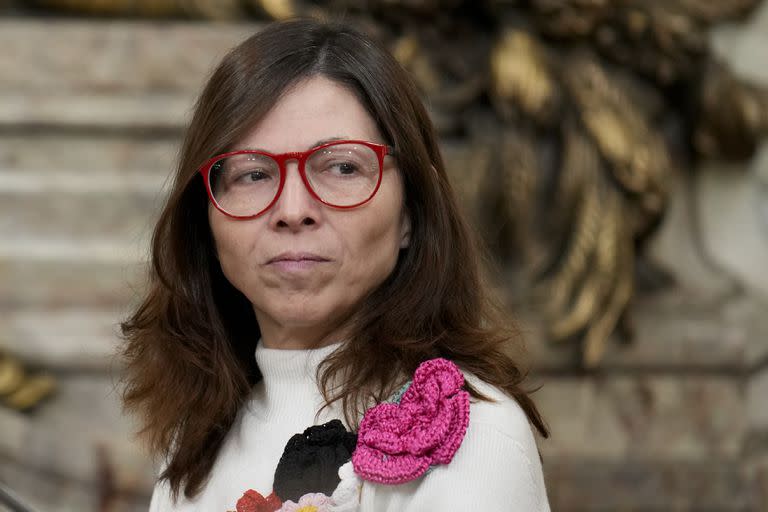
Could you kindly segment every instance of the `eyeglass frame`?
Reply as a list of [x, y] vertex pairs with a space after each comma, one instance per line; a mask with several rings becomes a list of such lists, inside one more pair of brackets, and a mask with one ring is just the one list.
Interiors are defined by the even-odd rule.
[[[279, 199], [285, 184], [287, 173], [286, 163], [290, 160], [296, 160], [298, 164], [298, 170], [305, 187], [313, 198], [325, 205], [337, 209], [351, 209], [361, 206], [373, 199], [380, 187], [383, 178], [384, 164], [384, 159], [387, 155], [394, 156], [395, 151], [393, 146], [355, 139], [347, 140], [340, 139], [327, 142], [304, 151], [289, 152], [276, 154], [260, 150], [237, 150], [217, 155], [209, 159], [198, 168], [198, 172], [202, 175], [209, 200], [220, 212], [229, 217], [240, 220], [246, 220], [255, 218], [263, 214], [271, 208]], [[342, 144], [357, 144], [366, 146], [374, 151], [378, 159], [379, 174], [376, 185], [368, 198], [352, 205], [339, 206], [324, 201], [311, 186], [305, 172], [305, 162], [313, 154], [328, 147]], [[280, 181], [275, 196], [269, 204], [256, 214], [240, 216], [229, 213], [214, 198], [209, 178], [212, 167], [220, 160], [242, 154], [254, 154], [268, 157], [277, 162], [280, 175]]]

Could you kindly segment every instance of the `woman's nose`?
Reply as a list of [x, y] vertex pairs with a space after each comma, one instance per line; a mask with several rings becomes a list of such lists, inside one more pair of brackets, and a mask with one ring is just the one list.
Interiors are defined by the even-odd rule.
[[276, 229], [287, 229], [294, 231], [306, 226], [316, 225], [319, 219], [319, 205], [305, 185], [300, 175], [297, 161], [286, 162], [285, 173], [285, 181], [280, 195], [271, 210], [271, 222]]

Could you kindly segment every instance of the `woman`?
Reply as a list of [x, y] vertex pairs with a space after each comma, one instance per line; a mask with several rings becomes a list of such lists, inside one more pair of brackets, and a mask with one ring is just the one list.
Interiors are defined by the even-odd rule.
[[457, 208], [430, 120], [409, 77], [386, 51], [350, 28], [308, 20], [271, 24], [230, 52], [211, 76], [197, 104], [182, 150], [173, 188], [155, 230], [152, 245], [152, 270], [148, 295], [123, 327], [127, 368], [124, 404], [143, 419], [143, 433], [163, 466], [149, 510], [364, 510], [389, 511], [454, 510], [549, 510], [539, 458], [530, 422], [546, 438], [546, 427], [522, 385], [524, 372], [508, 354], [517, 342], [481, 280], [476, 242]]

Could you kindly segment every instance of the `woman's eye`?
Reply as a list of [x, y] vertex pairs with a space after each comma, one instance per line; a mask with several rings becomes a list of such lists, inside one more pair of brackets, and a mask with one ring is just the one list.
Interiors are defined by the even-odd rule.
[[266, 180], [270, 178], [269, 174], [263, 171], [259, 170], [250, 170], [245, 172], [236, 173], [235, 178], [235, 182], [241, 182], [247, 184]]
[[349, 162], [341, 162], [329, 165], [330, 170], [342, 175], [352, 175], [358, 171], [358, 166], [353, 163]]

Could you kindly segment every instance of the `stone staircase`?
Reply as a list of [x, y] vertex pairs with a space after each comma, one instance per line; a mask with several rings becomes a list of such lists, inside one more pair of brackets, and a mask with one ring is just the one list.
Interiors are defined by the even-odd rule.
[[119, 402], [119, 361], [115, 356], [118, 326], [141, 291], [153, 221], [164, 198], [186, 116], [210, 66], [231, 47], [258, 27], [185, 23], [99, 22], [0, 18], [0, 241], [0, 349], [14, 354], [31, 367], [55, 374], [59, 392], [28, 415], [0, 407], [0, 480], [38, 510], [146, 510], [153, 480], [153, 466], [132, 437], [135, 425], [120, 413]]
[[[119, 361], [115, 357], [117, 326], [141, 291], [151, 226], [164, 196], [183, 128], [197, 92], [212, 64], [235, 44], [260, 27], [256, 24], [163, 23], [0, 18], [0, 350], [8, 350], [33, 367], [51, 371], [59, 381], [59, 392], [30, 415], [0, 408], [0, 479], [40, 510], [146, 510], [153, 479], [152, 465], [130, 436], [136, 426], [119, 411]], [[637, 300], [637, 343], [626, 347], [612, 346], [600, 371], [588, 374], [574, 369], [569, 349], [544, 344], [534, 315], [524, 316], [528, 342], [540, 368], [536, 380], [544, 386], [535, 395], [554, 434], [542, 446], [552, 510], [768, 511], [768, 317], [765, 302], [750, 293], [719, 297], [690, 285], [666, 294]]]

